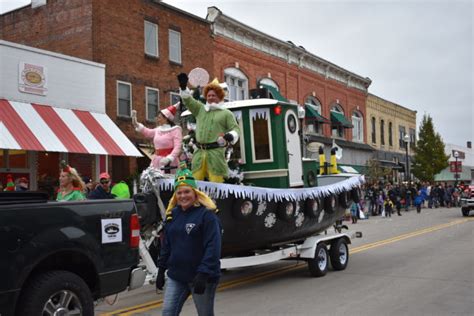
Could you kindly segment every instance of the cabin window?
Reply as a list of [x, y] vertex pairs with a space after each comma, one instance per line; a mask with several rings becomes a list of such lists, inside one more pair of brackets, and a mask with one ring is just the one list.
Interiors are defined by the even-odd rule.
[[251, 128], [252, 150], [253, 162], [269, 162], [273, 161], [271, 137], [270, 118], [270, 109], [253, 109], [249, 111], [250, 115]]
[[[233, 154], [231, 158], [241, 162], [243, 164], [245, 164], [245, 148], [244, 137], [243, 132], [241, 133], [243, 134], [239, 135], [239, 139], [235, 145], [233, 145]], [[235, 111], [233, 113], [239, 126], [241, 131], [242, 131], [244, 130], [243, 126], [242, 113], [241, 111]]]

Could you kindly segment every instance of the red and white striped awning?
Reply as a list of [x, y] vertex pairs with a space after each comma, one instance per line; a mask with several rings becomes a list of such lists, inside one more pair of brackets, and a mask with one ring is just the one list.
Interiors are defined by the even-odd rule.
[[50, 152], [64, 152], [124, 156], [142, 156], [138, 150], [127, 137], [106, 114], [96, 113], [85, 111], [57, 108], [50, 106], [10, 101], [0, 98], [0, 148]]

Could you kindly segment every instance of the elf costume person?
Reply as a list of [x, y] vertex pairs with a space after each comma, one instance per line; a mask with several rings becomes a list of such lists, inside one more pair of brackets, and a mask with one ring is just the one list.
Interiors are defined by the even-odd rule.
[[228, 168], [225, 157], [225, 148], [228, 143], [234, 145], [239, 140], [240, 129], [232, 112], [225, 107], [223, 102], [225, 94], [223, 89], [216, 80], [208, 84], [204, 89], [203, 93], [206, 98], [206, 104], [201, 103], [193, 98], [191, 91], [187, 88], [188, 78], [185, 73], [178, 74], [178, 79], [180, 86], [180, 94], [184, 104], [194, 116], [196, 120], [196, 144], [197, 150], [193, 153], [192, 164], [192, 171], [195, 179], [200, 180], [208, 179], [209, 181], [222, 183], [228, 174]]
[[85, 200], [86, 198], [84, 193], [85, 189], [85, 184], [80, 177], [76, 169], [72, 168], [63, 161], [61, 161], [61, 167], [59, 181], [60, 185], [57, 196], [57, 201], [64, 201]]
[[142, 134], [145, 138], [152, 139], [155, 147], [155, 155], [150, 165], [156, 169], [159, 169], [166, 166], [178, 166], [182, 143], [182, 131], [181, 127], [174, 124], [174, 120], [176, 112], [176, 108], [179, 103], [167, 107], [167, 108], [160, 111], [156, 117], [157, 127], [153, 129], [146, 128], [143, 124], [137, 122], [136, 111], [132, 111], [132, 123], [137, 131]]
[[7, 177], [7, 181], [6, 186], [4, 190], [5, 191], [15, 191], [15, 184], [13, 180], [13, 178], [11, 174], [8, 174]]

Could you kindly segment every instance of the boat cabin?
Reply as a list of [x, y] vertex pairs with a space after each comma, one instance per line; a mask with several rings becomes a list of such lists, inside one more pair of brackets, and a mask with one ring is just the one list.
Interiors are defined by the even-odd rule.
[[301, 121], [298, 115], [299, 105], [288, 103], [273, 99], [262, 98], [249, 100], [235, 101], [226, 103], [226, 107], [234, 113], [241, 130], [240, 140], [234, 147], [232, 159], [239, 160], [244, 177], [244, 184], [262, 187], [282, 188], [316, 186], [316, 176], [318, 172], [317, 160], [303, 159], [302, 151]]

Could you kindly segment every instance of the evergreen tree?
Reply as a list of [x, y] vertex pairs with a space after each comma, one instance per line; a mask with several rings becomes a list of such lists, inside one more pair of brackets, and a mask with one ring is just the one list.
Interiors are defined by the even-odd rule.
[[449, 165], [448, 160], [450, 155], [445, 155], [445, 147], [441, 137], [438, 133], [435, 132], [432, 118], [429, 115], [425, 114], [421, 125], [413, 159], [412, 171], [415, 177], [422, 181], [434, 181], [434, 176], [440, 172]]

